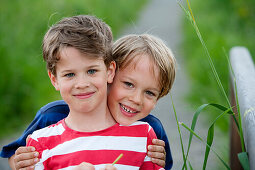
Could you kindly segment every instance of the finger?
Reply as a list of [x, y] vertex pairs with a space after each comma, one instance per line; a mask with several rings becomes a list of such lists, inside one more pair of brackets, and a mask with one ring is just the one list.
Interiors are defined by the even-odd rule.
[[82, 162], [80, 165], [76, 166], [73, 170], [95, 170], [95, 169], [94, 165], [91, 164], [86, 162]]
[[102, 170], [116, 170], [118, 169], [114, 166], [109, 164], [107, 165], [103, 168], [99, 169]]
[[[33, 165], [39, 161], [37, 157], [39, 156], [38, 152], [36, 152], [33, 150], [35, 150], [34, 147], [21, 147], [17, 149], [14, 156], [14, 164], [16, 169], [25, 168]], [[31, 152], [33, 151], [34, 151], [35, 152]]]
[[154, 145], [157, 145], [165, 147], [165, 142], [163, 140], [157, 139], [153, 139], [152, 142]]
[[165, 161], [164, 160], [156, 159], [152, 158], [152, 162], [162, 167], [165, 167]]
[[164, 162], [166, 157], [164, 153], [154, 152], [150, 152], [150, 151], [146, 154], [150, 157], [156, 159], [164, 160]]
[[162, 146], [153, 145], [149, 145], [148, 147], [148, 151], [155, 152], [165, 153], [165, 148]]
[[39, 155], [38, 152], [31, 152], [27, 153], [21, 153], [17, 155], [14, 156], [14, 162], [18, 163], [18, 162], [27, 160], [36, 159], [38, 156]]
[[26, 144], [27, 144], [29, 139], [31, 135], [28, 135], [26, 139]]
[[15, 164], [16, 169], [33, 169], [35, 164], [40, 161], [38, 160], [40, 159], [36, 158], [34, 159], [24, 160], [20, 161]]
[[27, 147], [23, 146], [25, 147], [20, 147], [15, 151], [15, 155], [19, 155], [20, 154], [34, 152], [35, 150], [35, 148], [31, 146]]
[[28, 167], [19, 169], [20, 170], [34, 170], [35, 167], [33, 166]]

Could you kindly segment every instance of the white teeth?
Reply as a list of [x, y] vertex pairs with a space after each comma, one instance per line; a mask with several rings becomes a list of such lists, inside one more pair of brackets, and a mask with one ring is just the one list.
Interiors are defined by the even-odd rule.
[[124, 106], [122, 104], [120, 105], [123, 109], [124, 110], [127, 112], [132, 113], [136, 113], [136, 111], [132, 111], [128, 109]]

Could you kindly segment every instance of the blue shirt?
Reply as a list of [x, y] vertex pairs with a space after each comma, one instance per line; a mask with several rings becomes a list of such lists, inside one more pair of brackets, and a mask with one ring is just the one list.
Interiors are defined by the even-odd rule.
[[[56, 123], [67, 116], [69, 112], [69, 108], [67, 104], [62, 100], [58, 101], [55, 101], [48, 104], [42, 107], [37, 113], [34, 119], [28, 127], [18, 139], [7, 145], [3, 146], [1, 153], [0, 151], [0, 156], [4, 158], [8, 158], [15, 154], [15, 151], [21, 146], [25, 146], [26, 144], [26, 139], [28, 135], [33, 133], [34, 131]], [[150, 114], [148, 116], [140, 120], [149, 123], [150, 125], [154, 130], [157, 136], [157, 138], [162, 140], [165, 142], [166, 160], [166, 164], [165, 169], [168, 170], [172, 168], [173, 162], [170, 148], [168, 139], [162, 124], [159, 119], [154, 116]]]

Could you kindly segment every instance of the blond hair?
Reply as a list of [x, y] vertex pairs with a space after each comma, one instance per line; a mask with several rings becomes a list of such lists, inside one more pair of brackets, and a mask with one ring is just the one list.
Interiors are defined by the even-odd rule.
[[51, 27], [47, 32], [44, 37], [42, 46], [43, 50], [43, 57], [47, 64], [47, 68], [51, 73], [56, 74], [56, 64], [59, 59], [59, 54], [61, 50], [65, 47], [73, 47], [78, 50], [82, 53], [90, 55], [90, 56], [103, 58], [107, 68], [112, 60], [111, 50], [112, 46], [113, 38], [111, 30], [109, 26], [101, 20], [93, 16], [85, 15], [76, 16], [64, 18], [60, 21]]
[[161, 90], [158, 99], [168, 94], [173, 84], [175, 78], [176, 70], [176, 62], [174, 56], [172, 52], [165, 44], [162, 40], [152, 35], [147, 34], [137, 35], [131, 34], [133, 35], [128, 35], [121, 38], [116, 41], [113, 45], [113, 60], [115, 60], [117, 65], [117, 69], [121, 69], [126, 67], [136, 56], [146, 54], [149, 56], [159, 69], [159, 83]]

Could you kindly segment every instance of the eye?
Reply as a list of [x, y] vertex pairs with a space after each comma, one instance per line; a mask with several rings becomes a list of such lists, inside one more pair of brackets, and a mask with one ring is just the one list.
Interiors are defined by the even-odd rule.
[[69, 78], [76, 76], [75, 75], [74, 73], [73, 73], [68, 73], [63, 76]]
[[129, 82], [124, 82], [125, 85], [132, 88], [133, 87], [135, 86], [131, 83]]
[[146, 91], [146, 95], [147, 93], [148, 95], [153, 97], [157, 95], [156, 94], [150, 91]]
[[91, 69], [87, 71], [87, 73], [92, 75], [96, 73], [98, 71], [94, 69]]

